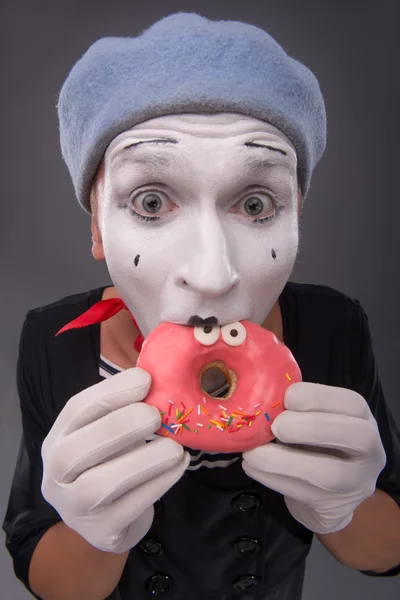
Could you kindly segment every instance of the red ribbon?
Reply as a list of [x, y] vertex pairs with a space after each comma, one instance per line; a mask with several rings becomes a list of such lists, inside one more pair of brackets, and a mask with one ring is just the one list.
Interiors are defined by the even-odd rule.
[[76, 328], [80, 328], [107, 320], [108, 319], [123, 309], [128, 310], [132, 319], [134, 326], [138, 329], [139, 334], [134, 343], [134, 349], [140, 353], [144, 339], [133, 316], [122, 299], [118, 298], [111, 298], [109, 299], [101, 300], [95, 304], [81, 315], [63, 326], [55, 335], [57, 336], [65, 331]]

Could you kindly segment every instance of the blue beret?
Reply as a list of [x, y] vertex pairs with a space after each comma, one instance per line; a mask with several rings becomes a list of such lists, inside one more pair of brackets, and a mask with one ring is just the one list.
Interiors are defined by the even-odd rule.
[[299, 167], [298, 174], [303, 196], [307, 194], [313, 169], [323, 153], [326, 142], [326, 115], [324, 103], [317, 79], [311, 71], [301, 63], [287, 55], [283, 48], [265, 31], [247, 23], [232, 21], [212, 21], [193, 13], [176, 13], [161, 19], [137, 37], [105, 37], [96, 41], [74, 65], [61, 89], [58, 101], [58, 112], [62, 155], [69, 169], [77, 198], [84, 210], [90, 213], [90, 189], [97, 169], [110, 142], [120, 133], [147, 119], [168, 114], [234, 112], [254, 117], [271, 123], [287, 136], [296, 149]]

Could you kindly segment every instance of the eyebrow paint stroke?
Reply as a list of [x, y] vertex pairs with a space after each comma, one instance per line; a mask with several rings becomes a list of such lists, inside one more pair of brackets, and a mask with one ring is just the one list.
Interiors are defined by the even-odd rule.
[[285, 156], [287, 156], [287, 151], [286, 153], [283, 149], [274, 147], [269, 145], [266, 145], [254, 142], [248, 142], [244, 144], [244, 146], [252, 148], [252, 147], [257, 148], [265, 148], [271, 151], [279, 152]]
[[124, 147], [122, 150], [127, 150], [133, 147], [134, 147], [145, 144], [178, 144], [178, 141], [171, 138], [156, 138], [158, 139], [147, 140], [143, 140], [135, 142], [132, 143]]
[[[147, 143], [156, 146], [163, 144], [168, 145], [172, 144], [173, 145], [178, 144], [178, 141], [170, 138], [160, 138], [162, 139], [147, 140], [143, 140], [131, 143], [120, 150], [111, 160], [111, 166], [116, 167], [127, 162], [132, 163], [137, 163], [148, 164], [158, 169], [165, 167], [183, 168], [182, 159], [181, 157], [174, 154], [156, 153], [142, 153], [139, 148]], [[139, 153], [134, 157], [130, 154], [137, 149]]]

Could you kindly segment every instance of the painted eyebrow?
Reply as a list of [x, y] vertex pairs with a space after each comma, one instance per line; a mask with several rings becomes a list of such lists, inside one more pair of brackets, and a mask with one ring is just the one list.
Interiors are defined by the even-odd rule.
[[[171, 166], [183, 169], [184, 167], [181, 157], [176, 156], [172, 154], [143, 154], [135, 156], [134, 162], [150, 165], [156, 168], [169, 167]], [[147, 144], [157, 145], [161, 144], [170, 145], [175, 145], [179, 143], [177, 140], [170, 138], [159, 138], [152, 140], [145, 140], [131, 143], [123, 148], [121, 152], [114, 158], [113, 163], [122, 163], [133, 160], [125, 155], [126, 151], [131, 150], [139, 146]], [[276, 164], [267, 159], [261, 159], [254, 156], [246, 156], [243, 166], [253, 173], [273, 167]], [[261, 144], [254, 142], [246, 142], [243, 147], [265, 149], [274, 152], [279, 153], [284, 156], [287, 156], [287, 152], [282, 149], [267, 145]]]
[[[264, 158], [262, 159], [254, 155], [252, 156], [246, 156], [244, 162], [244, 167], [249, 171], [250, 175], [256, 175], [263, 171], [267, 171], [272, 169], [277, 166], [287, 168], [289, 167], [288, 158], [284, 159], [278, 159], [278, 161], [273, 161], [269, 158]], [[279, 148], [254, 142], [248, 142], [243, 145], [248, 148], [258, 148], [277, 153], [286, 157], [288, 156], [287, 152]]]
[[285, 156], [287, 156], [287, 152], [286, 152], [282, 149], [273, 147], [269, 145], [260, 144], [255, 142], [248, 142], [244, 144], [246, 147], [265, 148], [272, 151], [278, 152], [284, 155]]
[[[179, 157], [169, 154], [170, 155], [157, 154], [135, 155], [134, 162], [145, 164], [149, 164], [157, 168], [164, 167], [173, 166], [182, 168], [182, 162]], [[158, 145], [161, 144], [178, 144], [178, 141], [170, 138], [160, 138], [162, 139], [146, 140], [131, 143], [123, 148], [119, 154], [115, 156], [114, 160], [112, 160], [112, 164], [119, 164], [132, 161], [132, 159], [127, 151], [132, 150], [137, 147], [146, 144]]]

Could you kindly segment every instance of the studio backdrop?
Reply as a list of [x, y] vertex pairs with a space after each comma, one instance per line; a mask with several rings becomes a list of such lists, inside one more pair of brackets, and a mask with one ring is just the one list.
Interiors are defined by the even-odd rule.
[[[399, 226], [400, 220], [399, 181], [399, 103], [400, 99], [398, 25], [400, 13], [396, 0], [337, 2], [314, 0], [183, 1], [168, 0], [142, 2], [123, 0], [67, 0], [16, 0], [0, 3], [2, 80], [1, 109], [1, 181], [0, 256], [1, 290], [0, 387], [1, 401], [0, 424], [0, 512], [3, 520], [22, 431], [15, 378], [19, 337], [26, 310], [111, 282], [104, 262], [96, 262], [91, 255], [90, 218], [78, 205], [59, 146], [56, 106], [58, 92], [72, 65], [98, 37], [136, 35], [160, 18], [176, 11], [194, 11], [212, 19], [242, 20], [263, 27], [294, 57], [309, 67], [318, 78], [327, 109], [328, 123], [327, 149], [315, 171], [301, 221], [301, 247], [292, 280], [330, 286], [360, 301], [367, 313], [386, 400], [396, 419], [400, 423], [399, 370], [400, 329], [399, 324]], [[399, 599], [400, 578], [370, 578], [339, 564], [315, 538], [308, 561], [303, 598], [307, 600]], [[0, 596], [8, 600], [23, 600], [31, 597], [15, 577], [9, 555], [0, 544]]]

